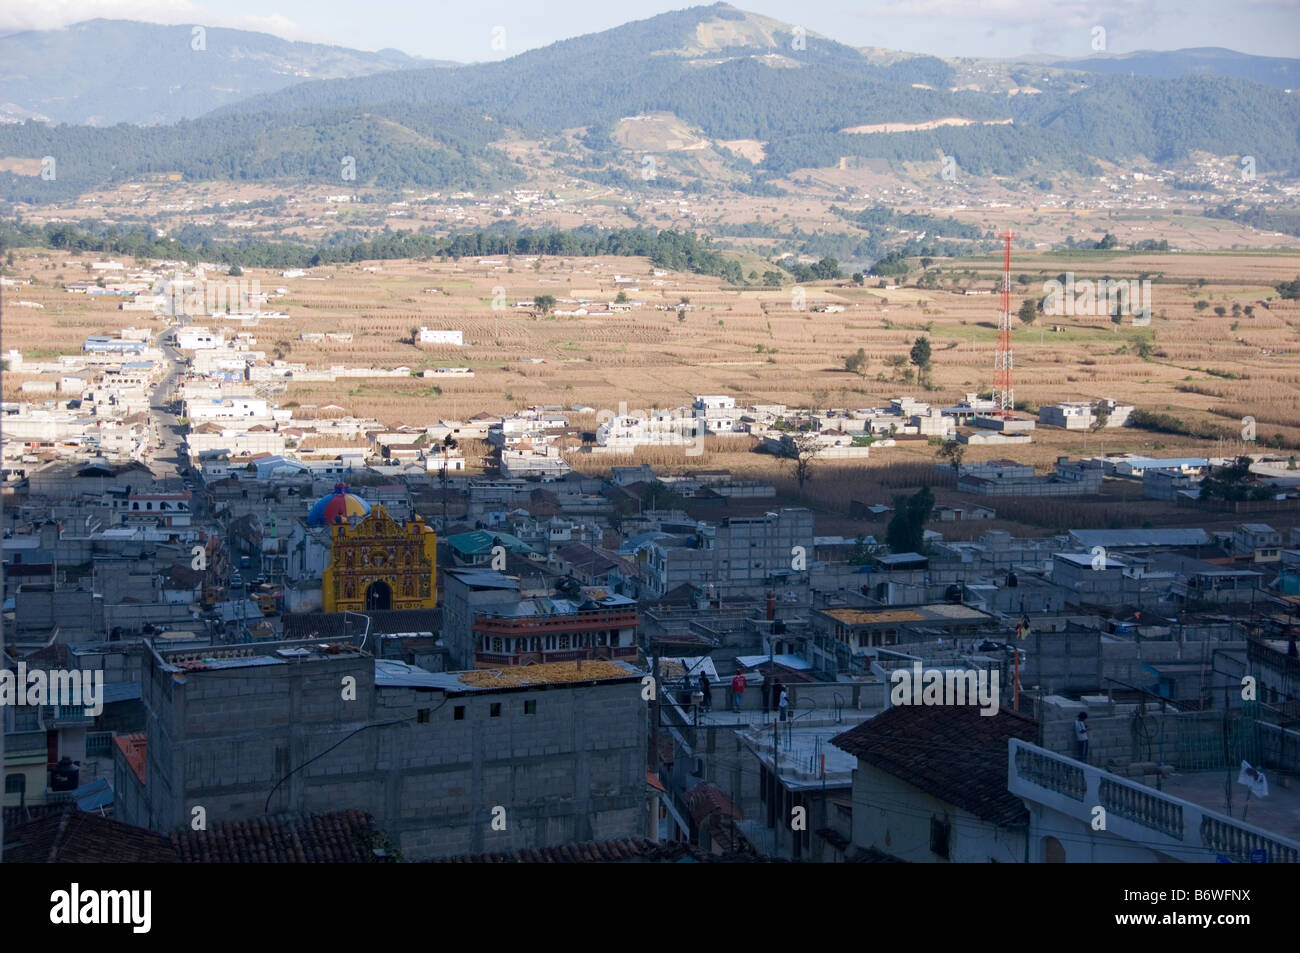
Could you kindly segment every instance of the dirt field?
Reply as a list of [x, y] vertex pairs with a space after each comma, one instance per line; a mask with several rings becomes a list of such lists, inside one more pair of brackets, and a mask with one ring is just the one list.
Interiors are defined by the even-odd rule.
[[[245, 278], [290, 291], [272, 305], [291, 317], [252, 328], [260, 349], [315, 368], [337, 364], [391, 367], [470, 366], [476, 375], [469, 380], [405, 378], [290, 384], [280, 403], [335, 403], [390, 425], [416, 425], [539, 404], [592, 408], [576, 421], [595, 426], [595, 412], [678, 406], [700, 393], [732, 394], [737, 400], [839, 409], [878, 406], [907, 393], [945, 405], [991, 387], [998, 295], [953, 293], [953, 279], [977, 288], [993, 287], [993, 262], [974, 262], [940, 281], [941, 290], [861, 288], [846, 282], [817, 283], [798, 290], [731, 291], [711, 277], [677, 274], [654, 277], [644, 259], [604, 258], [438, 262], [391, 261], [312, 269], [307, 280], [248, 268]], [[1260, 254], [1111, 256], [1105, 259], [1017, 254], [1013, 262], [1013, 311], [1024, 298], [1042, 295], [1042, 280], [1067, 270], [1083, 278], [1151, 276], [1152, 322], [1146, 328], [1113, 325], [1106, 316], [1039, 317], [1030, 328], [1016, 321], [1016, 397], [1034, 407], [1050, 401], [1112, 397], [1204, 429], [1214, 425], [1237, 434], [1244, 416], [1254, 416], [1260, 440], [1280, 434], [1287, 446], [1300, 446], [1300, 307], [1277, 301], [1273, 285], [1300, 273], [1300, 257]], [[14, 272], [35, 277], [35, 285], [4, 288], [3, 345], [34, 357], [76, 352], [85, 336], [129, 326], [158, 326], [150, 313], [117, 311], [118, 299], [68, 294], [61, 285], [86, 278], [83, 261], [50, 252], [20, 254]], [[1215, 442], [1125, 428], [1090, 435], [1043, 427], [1029, 446], [968, 448], [968, 461], [1010, 456], [1045, 467], [1062, 454], [1131, 451], [1219, 454], [1247, 448], [1239, 441]], [[828, 464], [807, 491], [808, 499], [830, 507], [852, 488], [853, 473], [907, 462], [932, 467], [935, 451], [922, 440], [880, 450], [847, 474]], [[532, 315], [512, 304], [542, 294], [604, 302], [616, 297], [615, 274], [639, 276], [639, 290], [626, 292], [635, 309], [623, 315]], [[784, 480], [782, 463], [733, 447], [690, 458], [660, 450], [654, 462], [690, 468], [722, 466]], [[933, 341], [932, 391], [907, 382], [887, 358], [907, 355], [913, 340], [924, 333]], [[412, 327], [462, 330], [466, 346], [416, 346], [409, 342]], [[309, 344], [298, 340], [303, 332], [352, 331], [353, 344]], [[869, 357], [864, 374], [846, 373], [843, 359], [861, 346]], [[13, 400], [24, 374], [6, 374], [3, 394]], [[1138, 355], [1139, 338], [1151, 341], [1147, 360]], [[828, 304], [845, 308], [841, 313], [813, 311]], [[16, 306], [19, 300], [45, 305], [41, 309]], [[595, 467], [628, 461], [602, 458]], [[684, 297], [691, 310], [674, 310]]]
[[[730, 291], [711, 277], [675, 274], [654, 278], [644, 259], [604, 258], [541, 261], [381, 262], [313, 269], [307, 278], [285, 279], [270, 271], [247, 270], [266, 290], [285, 286], [290, 293], [272, 304], [291, 318], [253, 327], [258, 347], [315, 368], [339, 364], [391, 367], [470, 366], [473, 380], [423, 379], [291, 384], [285, 401], [335, 402], [393, 425], [546, 403], [614, 410], [676, 406], [698, 393], [728, 393], [740, 400], [845, 408], [875, 406], [906, 393], [947, 404], [991, 387], [998, 304], [997, 294], [957, 294], [947, 290], [858, 288], [847, 282], [812, 284], [801, 290]], [[1022, 255], [1013, 260], [1013, 310], [1024, 298], [1042, 295], [1042, 279], [1069, 270], [1084, 278], [1154, 276], [1150, 327], [1114, 326], [1106, 316], [1039, 317], [1031, 328], [1016, 322], [1016, 397], [1031, 404], [1108, 396], [1192, 422], [1229, 424], [1251, 414], [1261, 434], [1300, 443], [1300, 307], [1277, 301], [1272, 285], [1300, 273], [1300, 256], [1184, 255], [1117, 256], [1104, 261]], [[117, 310], [119, 299], [68, 294], [61, 284], [86, 278], [82, 262], [45, 252], [20, 258], [14, 271], [37, 278], [37, 285], [4, 288], [3, 343], [32, 357], [77, 351], [84, 336], [128, 326], [158, 326], [152, 314]], [[1058, 453], [1177, 445], [1178, 438], [1115, 430], [1096, 436], [1043, 430], [1032, 454], [1043, 463]], [[635, 309], [627, 314], [534, 316], [512, 305], [540, 294], [591, 299], [591, 311], [616, 297], [615, 274], [640, 276], [640, 290], [626, 292]], [[914, 338], [924, 334], [933, 342], [933, 391], [928, 394], [885, 363], [891, 355], [906, 355]], [[412, 327], [462, 330], [465, 347], [410, 344]], [[302, 332], [353, 332], [351, 345], [300, 342]], [[992, 289], [994, 272], [977, 262], [963, 283]], [[869, 357], [865, 374], [848, 374], [843, 359], [861, 346]], [[1137, 352], [1137, 338], [1149, 339], [1152, 350], [1145, 361]], [[829, 305], [845, 308], [832, 314], [811, 310]], [[20, 300], [45, 305], [41, 309], [16, 306]], [[691, 310], [674, 310], [685, 297]]]

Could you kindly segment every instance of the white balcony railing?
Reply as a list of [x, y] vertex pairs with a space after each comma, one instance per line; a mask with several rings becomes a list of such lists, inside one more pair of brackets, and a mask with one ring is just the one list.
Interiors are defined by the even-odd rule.
[[1262, 854], [1268, 862], [1300, 863], [1300, 842], [1273, 833], [1029, 743], [1011, 739], [1007, 788], [1016, 796], [1074, 818], [1091, 829], [1096, 806], [1106, 809], [1106, 832], [1186, 862], [1214, 862], [1219, 856], [1245, 863]]

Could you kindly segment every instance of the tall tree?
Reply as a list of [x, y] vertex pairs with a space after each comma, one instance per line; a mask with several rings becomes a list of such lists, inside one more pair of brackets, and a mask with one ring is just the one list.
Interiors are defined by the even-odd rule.
[[955, 439], [943, 441], [936, 453], [937, 457], [948, 462], [952, 467], [955, 474], [959, 474], [966, 447]]
[[886, 540], [893, 553], [921, 552], [924, 544], [924, 527], [932, 512], [935, 501], [933, 493], [929, 487], [923, 487], [913, 495], [895, 497], [895, 514], [887, 527]]
[[788, 441], [784, 442], [785, 456], [793, 462], [793, 469], [800, 493], [802, 493], [805, 483], [812, 478], [812, 472], [813, 460], [820, 449], [816, 434], [809, 432], [798, 432]]
[[1091, 431], [1096, 434], [1108, 425], [1110, 414], [1110, 408], [1108, 403], [1103, 400], [1099, 400], [1093, 404], [1092, 409], [1093, 420], [1090, 426]]
[[928, 374], [931, 363], [931, 346], [927, 337], [921, 336], [915, 340], [910, 351], [910, 360], [917, 368], [917, 379], [920, 384]]

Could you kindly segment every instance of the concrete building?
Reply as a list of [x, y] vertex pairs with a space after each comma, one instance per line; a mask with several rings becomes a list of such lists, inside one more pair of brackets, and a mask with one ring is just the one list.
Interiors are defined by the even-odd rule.
[[285, 812], [316, 813], [348, 807], [368, 812], [410, 860], [644, 835], [647, 827], [645, 761], [648, 709], [641, 697], [641, 672], [613, 662], [589, 662], [575, 682], [565, 666], [536, 666], [520, 673], [432, 673], [394, 660], [377, 660], [353, 642], [256, 642], [236, 648], [170, 651], [148, 644], [143, 689], [149, 727], [128, 753], [120, 744], [115, 762], [118, 818], [163, 833], [190, 826], [196, 808], [203, 808], [209, 823], [239, 821]]
[[520, 583], [518, 579], [491, 570], [475, 568], [446, 568], [443, 574], [443, 639], [450, 653], [451, 663], [456, 668], [469, 668], [473, 666], [476, 641], [473, 629], [479, 615], [496, 611], [508, 611], [520, 602]]
[[147, 350], [146, 342], [125, 340], [118, 338], [112, 338], [104, 336], [90, 336], [83, 342], [83, 352], [90, 354], [142, 354]]
[[605, 595], [598, 598], [588, 594], [579, 599], [530, 598], [477, 614], [472, 630], [475, 642], [474, 665], [479, 668], [526, 665], [594, 659], [605, 659], [635, 661], [638, 655], [637, 635], [639, 622], [636, 602], [624, 596]]
[[220, 349], [225, 347], [225, 334], [220, 331], [214, 332], [205, 327], [197, 326], [190, 326], [177, 329], [174, 335], [176, 346], [180, 351], [187, 351]]
[[760, 517], [732, 517], [715, 524], [701, 523], [693, 535], [657, 540], [649, 545], [645, 566], [653, 595], [661, 595], [684, 583], [715, 586], [718, 592], [725, 595], [760, 592], [777, 582], [788, 583], [800, 578], [814, 550], [813, 513], [805, 508], [784, 508]]
[[1235, 553], [1249, 557], [1252, 562], [1259, 563], [1280, 562], [1281, 556], [1282, 534], [1265, 523], [1246, 523], [1235, 528], [1233, 534], [1233, 549]]
[[500, 471], [504, 479], [523, 479], [531, 476], [558, 479], [569, 473], [572, 469], [561, 453], [558, 447], [547, 443], [531, 447], [522, 447], [511, 450], [503, 449], [500, 454]]
[[812, 631], [818, 636], [810, 651], [810, 660], [820, 669], [831, 672], [861, 670], [884, 648], [940, 638], [953, 641], [980, 637], [997, 626], [997, 619], [985, 611], [958, 603], [938, 603], [926, 605], [896, 606], [875, 606], [863, 608], [837, 607], [813, 610], [811, 614]]
[[1093, 494], [1100, 491], [1104, 472], [1099, 468], [1071, 464], [1063, 458], [1058, 461], [1054, 472], [1047, 476], [1036, 476], [1034, 466], [1003, 460], [971, 465], [961, 464], [957, 484], [958, 491], [988, 496], [1072, 496]]
[[1185, 475], [1177, 472], [1157, 469], [1149, 469], [1142, 473], [1143, 498], [1171, 501], [1177, 499], [1180, 495], [1199, 499], [1201, 477]]
[[1082, 430], [1091, 428], [1097, 421], [1096, 408], [1097, 404], [1102, 405], [1107, 414], [1105, 427], [1124, 427], [1134, 409], [1133, 405], [1121, 404], [1110, 398], [1104, 398], [1096, 403], [1087, 401], [1066, 401], [1042, 406], [1039, 411], [1038, 422], [1043, 425], [1059, 427], [1069, 430]]

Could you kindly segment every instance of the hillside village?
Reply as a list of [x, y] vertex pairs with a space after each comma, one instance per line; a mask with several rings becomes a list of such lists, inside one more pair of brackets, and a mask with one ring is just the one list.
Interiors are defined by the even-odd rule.
[[[257, 338], [288, 314], [263, 309], [274, 295], [192, 315], [172, 309], [205, 278], [164, 262], [118, 281], [68, 287], [67, 294], [113, 294], [163, 317], [161, 328], [88, 336], [80, 353], [46, 361], [7, 356], [26, 376], [21, 400], [3, 405], [5, 665], [74, 664], [104, 672], [106, 705], [94, 716], [63, 708], [5, 709], [6, 822], [12, 827], [67, 805], [165, 835], [181, 822], [186, 799], [201, 798], [234, 823], [261, 811], [230, 792], [245, 756], [270, 764], [281, 740], [273, 730], [244, 754], [218, 754], [248, 726], [237, 719], [204, 729], [200, 712], [253, 689], [317, 714], [307, 735], [321, 737], [352, 722], [307, 676], [330, 668], [358, 679], [379, 713], [447, 727], [409, 751], [430, 780], [386, 802], [379, 768], [401, 737], [380, 732], [353, 756], [357, 780], [344, 785], [327, 765], [276, 795], [285, 811], [325, 802], [365, 812], [409, 860], [546, 848], [576, 840], [682, 846], [703, 859], [1044, 861], [1086, 859], [1300, 859], [1300, 832], [1288, 787], [1243, 822], [1211, 780], [1224, 755], [1203, 742], [1211, 722], [1236, 724], [1231, 753], [1287, 778], [1300, 774], [1295, 718], [1300, 597], [1300, 476], [1285, 453], [1213, 458], [1107, 454], [1059, 459], [1047, 473], [1008, 458], [967, 463], [956, 450], [934, 462], [932, 482], [954, 486], [966, 503], [936, 505], [928, 487], [896, 498], [866, 488], [851, 508], [880, 529], [851, 538], [819, 530], [819, 515], [770, 481], [689, 464], [704, 439], [743, 434], [788, 464], [859, 463], [911, 441], [936, 448], [1032, 441], [1038, 431], [1122, 428], [1134, 407], [1111, 400], [1045, 405], [1035, 419], [998, 415], [995, 402], [974, 393], [947, 407], [904, 394], [877, 408], [799, 408], [702, 393], [682, 407], [605, 411], [587, 428], [595, 407], [550, 405], [391, 429], [330, 404], [281, 406], [282, 382], [413, 375], [412, 368], [312, 367], [269, 356]], [[1182, 527], [1083, 529], [1020, 538], [998, 528], [950, 540], [944, 528], [993, 518], [1033, 497], [1092, 497], [1115, 484], [1187, 508]], [[900, 706], [892, 696], [893, 673], [913, 663], [997, 684], [1002, 712]], [[526, 777], [519, 824], [499, 833], [472, 821], [474, 807], [448, 795], [477, 770]], [[216, 760], [204, 775], [170, 776], [159, 750], [180, 742], [206, 746]], [[923, 792], [934, 814], [866, 810], [867, 790]], [[518, 742], [472, 747], [457, 722], [500, 717]], [[1111, 837], [1091, 838], [1084, 791], [1110, 790]], [[915, 737], [961, 741], [965, 757], [936, 772]], [[1071, 722], [1086, 711], [1096, 739], [1091, 760], [1077, 761]], [[629, 462], [643, 447], [682, 451], [686, 467]], [[422, 326], [417, 332], [455, 349], [460, 334]], [[1253, 698], [1229, 690], [1246, 670], [1259, 680]], [[1158, 723], [1164, 742], [1133, 734], [1137, 723]], [[196, 699], [192, 711], [175, 705], [175, 684]], [[1231, 476], [1236, 495], [1202, 498]], [[784, 823], [795, 808], [806, 810], [806, 828]], [[648, 707], [640, 694], [647, 675], [657, 688]]]

